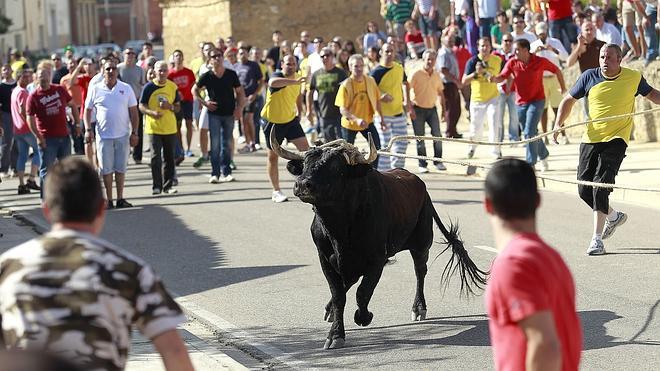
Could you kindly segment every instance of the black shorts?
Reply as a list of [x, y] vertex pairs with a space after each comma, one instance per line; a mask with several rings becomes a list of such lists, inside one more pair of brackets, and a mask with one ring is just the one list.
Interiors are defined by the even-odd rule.
[[252, 103], [248, 103], [243, 109], [243, 114], [252, 113], [256, 112], [257, 106], [257, 99], [254, 99]]
[[291, 121], [284, 124], [274, 124], [262, 119], [262, 123], [266, 141], [267, 148], [271, 150], [270, 137], [270, 132], [274, 128], [277, 140], [280, 145], [286, 139], [289, 141], [306, 136], [300, 124], [298, 116]]
[[176, 115], [177, 121], [179, 122], [183, 119], [192, 120], [193, 116], [193, 101], [181, 101], [180, 104], [180, 110]]

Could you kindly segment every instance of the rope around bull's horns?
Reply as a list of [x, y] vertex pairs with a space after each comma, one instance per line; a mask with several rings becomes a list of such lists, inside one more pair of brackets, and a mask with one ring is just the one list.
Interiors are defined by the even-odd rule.
[[[394, 142], [415, 140], [426, 141], [443, 141], [479, 145], [483, 145], [500, 146], [525, 144], [539, 140], [558, 132], [595, 122], [599, 122], [610, 121], [631, 116], [635, 116], [660, 111], [660, 107], [657, 108], [596, 119], [592, 119], [564, 126], [546, 133], [542, 133], [534, 137], [518, 141], [498, 142], [478, 141], [466, 139], [425, 136], [415, 136], [407, 135], [393, 136], [386, 147], [378, 151], [379, 155], [387, 155], [397, 157], [431, 161], [441, 161], [445, 163], [455, 164], [469, 167], [489, 170], [491, 166], [477, 164], [466, 161], [454, 160], [425, 156], [410, 155], [390, 152]], [[542, 175], [536, 175], [539, 179], [586, 186], [590, 186], [596, 188], [603, 188], [627, 190], [647, 192], [656, 192], [660, 193], [660, 188], [646, 188], [612, 184], [608, 183], [599, 183], [586, 181], [561, 179]]]

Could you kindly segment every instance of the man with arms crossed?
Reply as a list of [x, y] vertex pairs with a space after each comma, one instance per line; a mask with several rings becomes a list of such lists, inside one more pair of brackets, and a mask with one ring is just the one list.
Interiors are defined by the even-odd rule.
[[163, 359], [167, 371], [189, 371], [193, 368], [184, 343], [175, 328], [186, 320], [181, 310], [150, 266], [138, 258], [99, 238], [105, 219], [105, 203], [96, 171], [86, 159], [70, 157], [53, 166], [46, 181], [43, 213], [52, 226], [50, 232], [11, 249], [0, 256], [0, 291], [3, 301], [0, 311], [2, 347], [41, 350], [69, 360], [86, 370], [125, 370], [131, 339], [131, 326], [135, 325], [143, 335], [151, 340]]
[[581, 325], [576, 312], [575, 286], [571, 273], [559, 253], [543, 241], [537, 233], [536, 224], [536, 211], [541, 202], [537, 187], [537, 180], [532, 165], [517, 159], [505, 159], [497, 162], [488, 173], [485, 183], [485, 196], [484, 205], [492, 227], [498, 255], [494, 260], [486, 290], [485, 300], [489, 318], [489, 329], [496, 370], [578, 370], [582, 345]]
[[[635, 97], [640, 94], [656, 104], [660, 103], [660, 92], [650, 86], [640, 72], [620, 66], [623, 56], [621, 48], [615, 44], [605, 44], [600, 51], [600, 68], [589, 69], [583, 73], [560, 104], [554, 129], [561, 128], [577, 100], [583, 97], [588, 97], [589, 115], [594, 122], [587, 124], [580, 148], [577, 176], [578, 180], [602, 183], [613, 183], [623, 160], [632, 131], [633, 122], [632, 115], [620, 119], [598, 122], [598, 119], [634, 112]], [[578, 185], [578, 192], [583, 201], [593, 209], [594, 216], [592, 240], [587, 250], [587, 255], [600, 255], [605, 254], [603, 239], [610, 238], [617, 228], [627, 221], [627, 215], [612, 208], [609, 204], [609, 195], [611, 189]], [[558, 133], [554, 133], [553, 138], [556, 143]]]

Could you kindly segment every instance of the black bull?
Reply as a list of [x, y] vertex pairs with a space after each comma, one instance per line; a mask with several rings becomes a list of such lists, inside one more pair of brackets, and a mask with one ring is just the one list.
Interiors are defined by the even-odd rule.
[[433, 242], [433, 221], [437, 224], [446, 239], [447, 249], [451, 247], [452, 255], [443, 271], [442, 278], [445, 284], [456, 271], [460, 273], [461, 291], [473, 292], [473, 287], [482, 288], [486, 281], [486, 272], [480, 270], [469, 257], [455, 227], [446, 228], [439, 217], [422, 180], [404, 169], [396, 169], [382, 173], [374, 170], [370, 164], [376, 157], [376, 150], [369, 136], [370, 151], [366, 159], [355, 147], [340, 139], [311, 149], [303, 153], [282, 149], [278, 143], [272, 130], [271, 143], [276, 154], [291, 161], [286, 166], [295, 177], [294, 194], [304, 202], [312, 204], [315, 216], [311, 226], [312, 237], [317, 247], [322, 270], [330, 286], [331, 298], [325, 309], [325, 319], [332, 323], [324, 348], [338, 348], [344, 346], [345, 332], [343, 319], [347, 291], [362, 277], [356, 296], [358, 308], [353, 316], [356, 325], [367, 326], [374, 316], [368, 309], [368, 305], [388, 258], [403, 250], [409, 250], [414, 262], [417, 284], [412, 309], [412, 320], [425, 320], [427, 310], [424, 294], [424, 284], [430, 248]]

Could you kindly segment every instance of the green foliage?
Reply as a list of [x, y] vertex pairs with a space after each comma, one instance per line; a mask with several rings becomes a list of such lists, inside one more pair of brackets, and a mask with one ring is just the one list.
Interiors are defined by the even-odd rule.
[[7, 32], [13, 23], [11, 19], [7, 18], [4, 14], [0, 14], [0, 34], [3, 34]]

